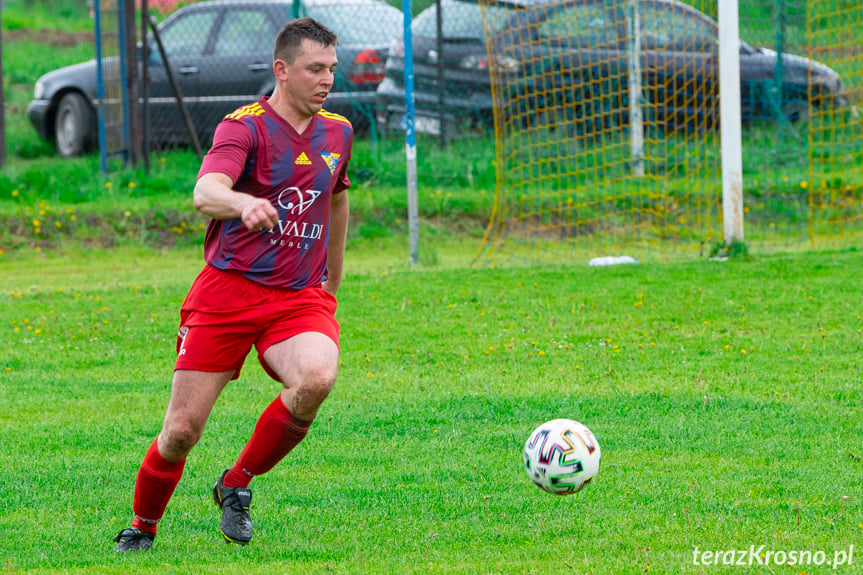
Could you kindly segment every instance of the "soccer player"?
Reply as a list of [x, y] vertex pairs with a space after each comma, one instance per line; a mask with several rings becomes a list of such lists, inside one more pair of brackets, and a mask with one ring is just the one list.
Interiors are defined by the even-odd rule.
[[252, 539], [250, 480], [270, 470], [303, 439], [337, 377], [339, 325], [334, 316], [337, 304], [335, 296], [341, 280], [349, 209], [347, 191], [350, 185], [346, 172], [354, 134], [347, 119], [321, 109], [335, 79], [337, 35], [309, 17], [287, 23], [275, 40], [273, 70], [277, 82], [273, 94], [228, 115], [217, 128], [211, 150], [203, 160], [194, 192], [194, 207], [211, 218], [205, 237], [205, 266], [193, 284], [181, 308], [176, 361], [170, 400], [162, 429], [145, 454], [136, 479], [133, 502], [134, 521], [115, 538], [117, 552], [146, 550], [152, 546], [159, 522], [182, 475], [187, 455], [199, 440], [216, 399], [229, 381], [236, 379], [253, 344], [265, 371], [284, 387], [264, 411], [237, 461], [217, 479], [212, 495], [222, 514], [220, 528], [226, 541], [244, 544]]

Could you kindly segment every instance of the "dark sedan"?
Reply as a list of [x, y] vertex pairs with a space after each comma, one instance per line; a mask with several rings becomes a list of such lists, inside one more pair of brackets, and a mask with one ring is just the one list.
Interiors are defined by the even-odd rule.
[[[486, 9], [485, 31], [480, 6], [474, 1], [442, 0], [442, 44], [438, 44], [435, 6], [420, 13], [412, 25], [417, 132], [440, 133], [442, 123], [449, 133], [492, 126], [494, 108], [490, 70], [500, 79], [499, 103], [507, 119], [530, 125], [536, 110], [554, 108], [559, 115], [556, 122], [580, 123], [579, 130], [591, 128], [583, 119], [599, 122], [614, 109], [624, 122], [627, 114], [629, 59], [633, 39], [629, 34], [625, 3], [611, 3], [600, 0], [497, 0]], [[647, 119], [673, 129], [683, 123], [704, 126], [715, 125], [718, 97], [718, 27], [715, 21], [693, 8], [675, 0], [639, 0], [640, 62], [644, 98], [649, 104]], [[837, 73], [823, 64], [786, 53], [780, 59], [775, 51], [740, 43], [740, 65], [743, 120], [783, 117], [791, 121], [803, 119], [808, 114], [810, 93], [818, 98], [813, 105], [843, 104], [842, 83]], [[403, 124], [404, 106], [403, 63], [404, 46], [396, 41], [386, 64], [387, 78], [379, 85], [379, 123], [394, 129]], [[485, 46], [485, 32], [492, 34], [489, 49]]]
[[[219, 121], [228, 113], [271, 92], [274, 85], [272, 70], [272, 49], [275, 38], [282, 25], [296, 16], [312, 16], [336, 32], [340, 41], [337, 50], [339, 61], [334, 87], [324, 105], [327, 110], [347, 117], [359, 132], [367, 129], [373, 118], [376, 88], [384, 76], [384, 64], [391, 40], [401, 35], [403, 20], [401, 11], [380, 0], [274, 0], [212, 0], [193, 4], [175, 12], [159, 26], [159, 34], [200, 141], [209, 142]], [[97, 90], [97, 62], [95, 60], [49, 72], [37, 81], [28, 113], [31, 122], [43, 138], [56, 141], [58, 152], [64, 156], [74, 156], [93, 148], [97, 142], [96, 104]], [[151, 38], [148, 97], [150, 139], [154, 142], [188, 144], [189, 136], [172, 91], [163, 60]]]

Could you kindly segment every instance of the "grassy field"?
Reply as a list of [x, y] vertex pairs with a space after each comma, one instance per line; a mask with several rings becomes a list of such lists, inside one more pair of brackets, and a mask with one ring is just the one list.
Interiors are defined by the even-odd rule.
[[[310, 573], [391, 574], [434, 573], [630, 574], [637, 573], [860, 573], [863, 542], [860, 478], [863, 471], [863, 318], [860, 249], [758, 254], [723, 262], [698, 261], [591, 268], [582, 259], [573, 264], [504, 269], [471, 269], [494, 200], [495, 174], [489, 140], [466, 140], [440, 151], [431, 140], [420, 142], [420, 267], [409, 269], [402, 142], [360, 142], [352, 159], [352, 225], [338, 315], [342, 328], [340, 380], [307, 439], [279, 466], [253, 483], [256, 538], [247, 548], [223, 544], [209, 490], [221, 471], [233, 461], [277, 387], [250, 356], [240, 381], [231, 384], [217, 404], [203, 439], [193, 452], [151, 554], [115, 556], [111, 538], [130, 522], [134, 473], [160, 425], [168, 399], [180, 302], [201, 265], [202, 219], [191, 207], [190, 190], [200, 160], [184, 150], [154, 156], [151, 173], [124, 169], [104, 177], [95, 156], [59, 161], [22, 116], [36, 77], [48, 69], [89, 58], [90, 45], [52, 46], [21, 38], [8, 42], [7, 31], [64, 24], [65, 31], [85, 30], [88, 20], [73, 0], [52, 3], [58, 18], [48, 18], [40, 2], [4, 2], [4, 84], [10, 157], [0, 176], [0, 568], [3, 573]], [[575, 497], [552, 497], [533, 486], [522, 468], [522, 445], [539, 422], [558, 417], [577, 419], [592, 428], [603, 448], [603, 465], [598, 479]], [[764, 179], [764, 191], [748, 190], [755, 202], [778, 203], [800, 188], [804, 174], [764, 164], [746, 180]], [[694, 564], [694, 552], [761, 549], [744, 566]], [[822, 564], [777, 565], [776, 553], [807, 552]]]
[[[338, 316], [343, 326], [340, 380], [305, 442], [273, 471], [253, 482], [256, 538], [247, 548], [222, 544], [209, 491], [215, 478], [235, 457], [276, 388], [250, 356], [241, 380], [231, 385], [220, 399], [162, 524], [155, 551], [140, 556], [115, 556], [110, 538], [130, 521], [133, 478], [145, 450], [158, 430], [167, 401], [179, 304], [201, 263], [199, 249], [84, 251], [59, 257], [36, 253], [0, 262], [0, 488], [0, 564], [6, 573], [594, 573], [826, 573], [827, 565], [731, 567], [693, 565], [694, 550], [822, 551], [825, 557], [863, 547], [861, 373], [863, 350], [859, 252], [816, 252], [734, 261], [590, 268], [584, 265], [504, 270], [470, 270], [456, 257], [439, 271], [408, 271], [405, 245], [372, 243], [351, 248]], [[522, 468], [521, 449], [531, 430], [544, 419], [573, 418], [591, 426], [604, 451], [599, 479], [575, 497], [555, 497], [533, 487]], [[836, 572], [859, 572], [858, 556]]]

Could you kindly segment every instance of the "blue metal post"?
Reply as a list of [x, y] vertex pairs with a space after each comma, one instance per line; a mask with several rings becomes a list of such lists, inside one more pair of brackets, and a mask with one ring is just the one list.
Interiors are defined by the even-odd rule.
[[[101, 103], [105, 96], [104, 82], [104, 78], [102, 66], [103, 60], [102, 46], [101, 9], [101, 2], [94, 1], [95, 42], [97, 66], [97, 98]], [[107, 174], [107, 142], [104, 109], [100, 102], [97, 108], [97, 117], [101, 171]]]
[[414, 89], [414, 76], [413, 53], [411, 27], [412, 17], [411, 0], [402, 0], [402, 8], [404, 19], [404, 67], [406, 142], [408, 209], [410, 260], [412, 267], [418, 265], [418, 211], [417, 188], [417, 162], [415, 128]]

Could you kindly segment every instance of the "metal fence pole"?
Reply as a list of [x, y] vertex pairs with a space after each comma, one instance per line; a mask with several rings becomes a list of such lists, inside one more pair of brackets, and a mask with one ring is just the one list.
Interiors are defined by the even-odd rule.
[[133, 166], [138, 166], [142, 156], [142, 143], [141, 118], [139, 100], [140, 93], [137, 50], [137, 34], [135, 0], [124, 0], [124, 18], [120, 25], [124, 30], [125, 45], [123, 46], [126, 65], [126, 98], [128, 98], [128, 115], [127, 119], [128, 125], [128, 138], [127, 142], [129, 163]]
[[148, 67], [149, 55], [148, 32], [147, 34], [149, 11], [148, 0], [141, 0], [141, 20], [140, 24], [141, 46], [140, 58], [141, 68], [141, 76], [140, 80], [142, 97], [141, 102], [141, 125], [142, 155], [145, 173], [149, 173], [150, 167], [150, 144], [149, 111], [149, 80], [148, 76], [149, 72]]
[[106, 124], [106, 113], [104, 103], [104, 99], [106, 96], [103, 51], [103, 47], [102, 20], [103, 16], [102, 9], [102, 2], [95, 0], [93, 4], [94, 10], [95, 42], [95, 47], [97, 64], [97, 99], [100, 103], [97, 107], [97, 123], [100, 159], [100, 167], [103, 174], [107, 173], [108, 169], [107, 161], [108, 151], [107, 153], [108, 146]]
[[640, 177], [644, 175], [644, 146], [641, 84], [642, 80], [641, 61], [641, 29], [638, 4], [637, 0], [630, 0], [629, 7], [630, 14], [629, 23], [630, 27], [628, 44], [629, 58], [629, 103], [631, 134], [631, 154], [633, 175]]
[[437, 69], [438, 91], [439, 117], [439, 146], [444, 149], [447, 139], [445, 125], [446, 120], [445, 113], [446, 89], [446, 80], [444, 66], [444, 50], [443, 21], [442, 4], [441, 0], [436, 0], [436, 20], [437, 42], [436, 48], [437, 52]]
[[410, 260], [412, 268], [418, 264], [418, 211], [417, 188], [417, 165], [415, 127], [413, 50], [411, 28], [412, 17], [411, 0], [402, 0], [402, 9], [404, 17], [404, 73], [405, 95], [406, 145], [408, 208]]

